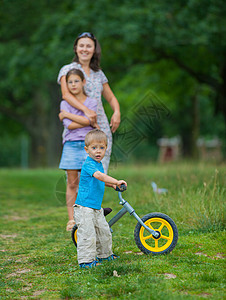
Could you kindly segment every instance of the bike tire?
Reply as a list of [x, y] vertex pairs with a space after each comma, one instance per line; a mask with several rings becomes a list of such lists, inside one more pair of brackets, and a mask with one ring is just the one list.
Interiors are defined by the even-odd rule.
[[178, 230], [176, 225], [170, 217], [165, 214], [157, 212], [148, 214], [141, 218], [145, 225], [160, 233], [159, 238], [156, 238], [149, 232], [138, 222], [135, 228], [134, 232], [134, 236], [136, 244], [141, 251], [146, 254], [151, 254], [155, 255], [166, 254], [172, 251], [175, 247], [177, 243], [178, 239]]
[[71, 234], [72, 240], [76, 248], [77, 248], [77, 229], [78, 229], [77, 225], [73, 225], [75, 226], [72, 228]]

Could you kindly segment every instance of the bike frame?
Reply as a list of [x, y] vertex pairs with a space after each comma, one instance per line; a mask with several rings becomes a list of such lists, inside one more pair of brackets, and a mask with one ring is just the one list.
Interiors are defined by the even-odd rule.
[[137, 221], [149, 232], [156, 238], [158, 238], [160, 235], [160, 233], [152, 229], [145, 225], [143, 221], [141, 219], [135, 212], [135, 211], [131, 205], [125, 200], [122, 197], [122, 196], [121, 192], [118, 192], [118, 196], [120, 200], [119, 204], [123, 206], [123, 207], [108, 223], [110, 227], [113, 225], [122, 217], [123, 217], [128, 211], [130, 215], [134, 216]]

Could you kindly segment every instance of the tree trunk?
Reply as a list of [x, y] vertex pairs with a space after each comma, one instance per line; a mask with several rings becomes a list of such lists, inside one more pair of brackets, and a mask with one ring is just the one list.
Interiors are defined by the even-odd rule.
[[30, 137], [30, 154], [29, 165], [32, 167], [43, 167], [47, 166], [46, 154], [47, 152], [46, 144], [48, 139], [49, 131], [47, 120], [46, 102], [44, 98], [43, 94], [41, 90], [37, 90], [32, 100], [33, 107], [32, 108], [32, 112], [27, 121], [27, 127]]
[[62, 150], [62, 139], [63, 125], [61, 121], [59, 120], [58, 115], [60, 111], [60, 107], [61, 95], [58, 84], [49, 84], [48, 88], [50, 97], [49, 101], [50, 105], [49, 120], [49, 135], [47, 147], [47, 165], [51, 167], [58, 167]]
[[185, 158], [188, 158], [197, 159], [198, 157], [197, 138], [198, 140], [200, 129], [199, 107], [198, 98], [198, 89], [196, 89], [194, 94], [191, 98], [186, 109], [189, 117], [189, 120], [185, 121], [184, 125], [181, 129], [180, 133], [182, 140], [182, 153]]
[[197, 142], [199, 135], [200, 127], [199, 108], [198, 98], [197, 91], [192, 98], [192, 119], [191, 130], [190, 139], [191, 145], [190, 143], [191, 154], [191, 158], [196, 159], [198, 159], [198, 155], [199, 155], [198, 151]]
[[33, 111], [32, 115], [29, 120], [27, 128], [29, 132], [31, 141], [30, 158], [30, 167], [57, 167], [59, 163], [60, 156], [61, 150], [61, 143], [62, 125], [58, 118], [60, 98], [59, 89], [56, 83], [48, 86], [48, 94], [49, 99], [47, 100], [42, 91], [38, 91], [34, 97], [33, 102]]

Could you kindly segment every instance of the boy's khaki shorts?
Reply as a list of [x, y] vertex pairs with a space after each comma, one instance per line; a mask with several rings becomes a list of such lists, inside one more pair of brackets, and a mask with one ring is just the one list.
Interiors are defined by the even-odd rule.
[[89, 263], [96, 260], [96, 256], [99, 258], [105, 258], [113, 254], [112, 249], [112, 237], [109, 226], [105, 218], [103, 213], [103, 209], [99, 210], [94, 209], [77, 205], [75, 205], [74, 210], [74, 217], [77, 227], [78, 225], [77, 236], [77, 258], [79, 264], [84, 263]]

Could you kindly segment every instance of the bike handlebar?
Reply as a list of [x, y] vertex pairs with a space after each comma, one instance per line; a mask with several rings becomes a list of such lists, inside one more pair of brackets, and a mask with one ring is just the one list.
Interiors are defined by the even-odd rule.
[[120, 189], [117, 185], [116, 187], [116, 191], [121, 192], [125, 191], [127, 188], [128, 187], [124, 184], [121, 184]]

